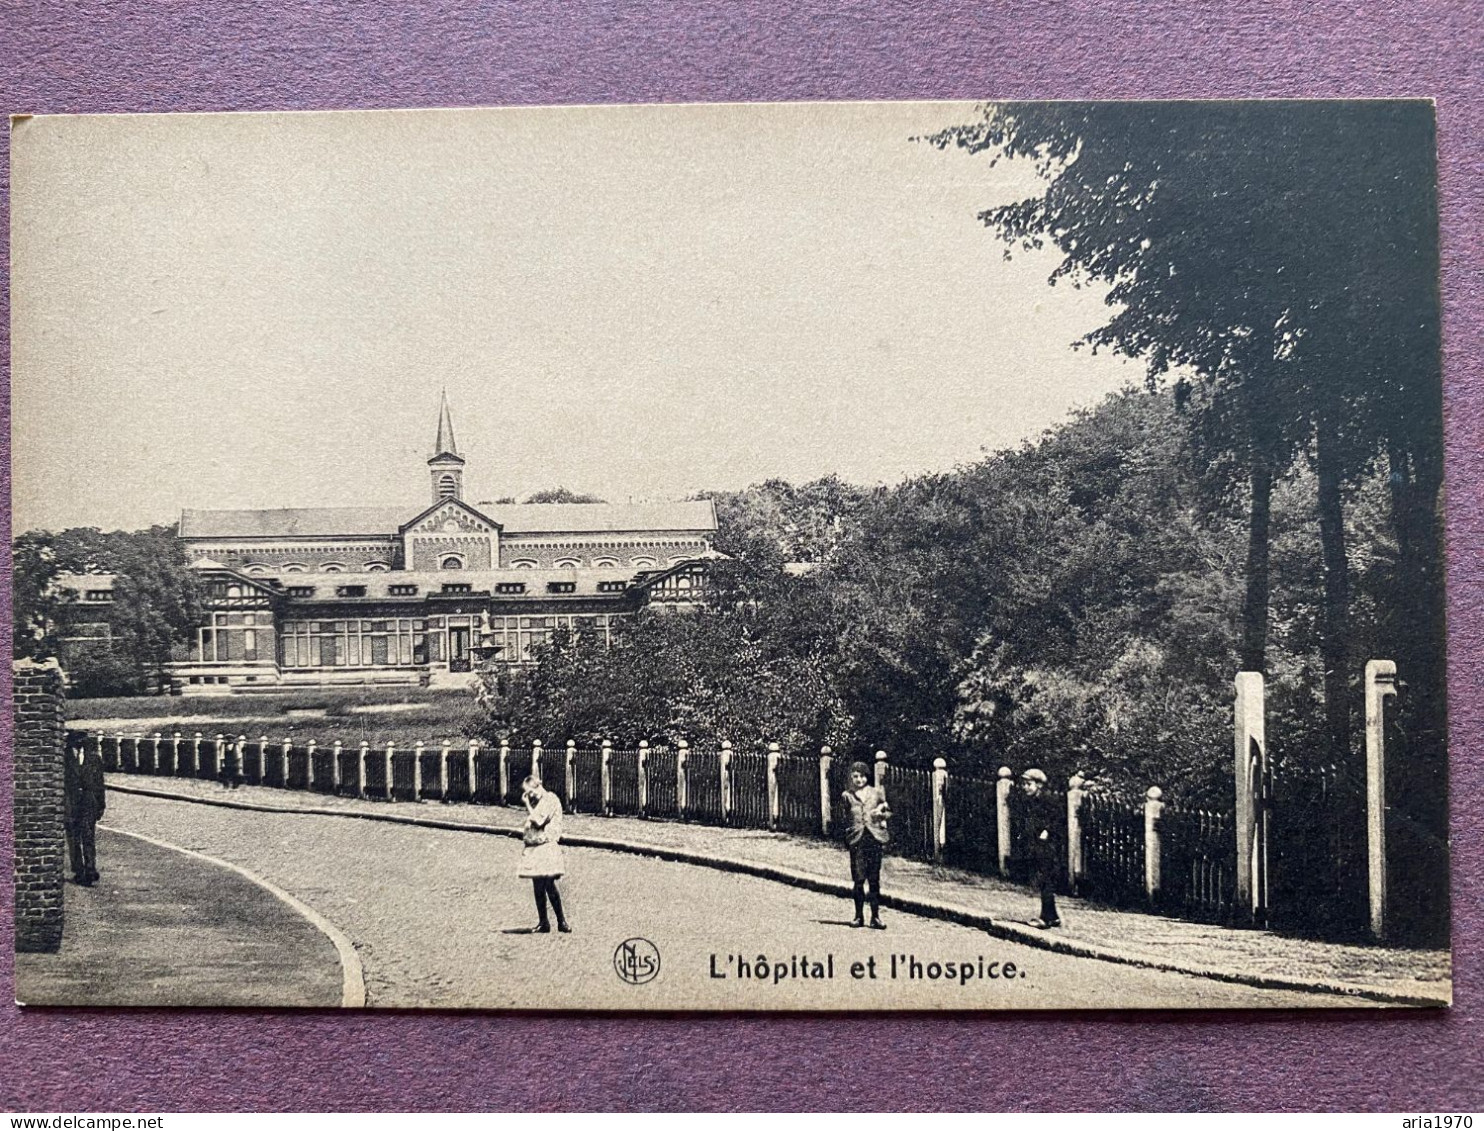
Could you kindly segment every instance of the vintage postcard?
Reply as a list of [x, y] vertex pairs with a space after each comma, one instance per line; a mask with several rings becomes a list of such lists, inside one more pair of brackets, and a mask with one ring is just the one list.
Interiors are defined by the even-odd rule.
[[696, 105], [13, 118], [13, 493], [17, 996], [26, 1005], [803, 1010], [1444, 1006], [1450, 1004], [1441, 398], [1434, 108], [1427, 101]]

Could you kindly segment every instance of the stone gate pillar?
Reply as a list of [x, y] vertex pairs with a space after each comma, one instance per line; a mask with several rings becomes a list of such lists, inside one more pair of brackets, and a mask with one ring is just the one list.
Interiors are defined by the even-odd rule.
[[1388, 915], [1386, 758], [1385, 751], [1385, 700], [1397, 694], [1395, 662], [1388, 660], [1370, 660], [1365, 666], [1365, 705], [1367, 780], [1367, 827], [1369, 922], [1373, 939], [1385, 942], [1389, 933]]
[[15, 944], [18, 952], [54, 952], [60, 948], [63, 930], [63, 886], [66, 851], [64, 821], [64, 776], [65, 740], [62, 672], [55, 660], [40, 662], [24, 660], [13, 663], [14, 695], [14, 732]]
[[1265, 913], [1266, 891], [1266, 850], [1259, 809], [1267, 766], [1266, 759], [1264, 699], [1264, 678], [1261, 672], [1239, 672], [1235, 678], [1236, 695], [1234, 708], [1235, 842], [1236, 857], [1234, 909], [1240, 922], [1253, 923]]

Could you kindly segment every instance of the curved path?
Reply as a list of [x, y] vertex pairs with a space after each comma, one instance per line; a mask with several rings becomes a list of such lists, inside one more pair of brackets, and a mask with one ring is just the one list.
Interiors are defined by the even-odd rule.
[[[150, 1006], [336, 1006], [359, 1003], [357, 992], [347, 1001], [347, 982], [359, 991], [359, 968], [350, 979], [330, 933], [250, 876], [153, 841], [100, 826], [96, 845], [102, 882], [90, 888], [67, 883], [63, 943], [58, 954], [17, 954], [16, 996], [27, 1005]], [[112, 796], [107, 819], [117, 819]]]
[[[344, 931], [354, 942], [364, 966], [368, 1005], [386, 1007], [786, 1008], [1187, 1007], [1350, 1005], [1352, 1000], [1334, 995], [1267, 990], [1066, 956], [992, 938], [974, 928], [890, 912], [887, 932], [851, 930], [848, 901], [756, 878], [593, 849], [565, 849], [569, 874], [561, 883], [575, 931], [571, 936], [528, 934], [535, 917], [527, 882], [514, 878], [520, 844], [513, 838], [304, 814], [252, 813], [138, 795], [110, 794], [109, 819], [113, 824], [239, 864], [295, 896]], [[916, 956], [925, 973], [932, 962], [1012, 965], [1015, 976], [951, 981], [906, 978], [906, 959], [898, 958], [899, 979], [889, 978], [891, 954]], [[636, 936], [650, 940], [663, 956], [660, 976], [645, 985], [628, 985], [616, 974], [612, 958], [621, 941]], [[834, 961], [834, 979], [737, 980], [738, 958], [752, 966], [761, 954], [772, 965], [795, 957]], [[877, 978], [851, 978], [851, 966], [874, 958]]]

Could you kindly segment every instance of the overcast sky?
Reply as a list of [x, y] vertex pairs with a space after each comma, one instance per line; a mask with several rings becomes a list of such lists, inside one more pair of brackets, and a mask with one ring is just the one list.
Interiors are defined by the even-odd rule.
[[26, 120], [14, 127], [14, 528], [133, 527], [175, 519], [181, 508], [421, 504], [441, 388], [448, 388], [471, 501], [562, 485], [620, 501], [836, 473], [866, 485], [957, 465], [1030, 437], [1142, 373], [1116, 357], [1071, 350], [1071, 342], [1107, 317], [1102, 291], [1046, 286], [1052, 256], [1018, 253], [1010, 263], [976, 212], [1035, 191], [1029, 172], [908, 140], [973, 116], [969, 103], [629, 107], [282, 114], [57, 117]]

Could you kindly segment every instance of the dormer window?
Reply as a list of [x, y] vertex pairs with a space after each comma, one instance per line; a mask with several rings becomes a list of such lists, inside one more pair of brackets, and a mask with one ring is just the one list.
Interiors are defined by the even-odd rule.
[[418, 588], [416, 585], [408, 584], [396, 584], [388, 586], [388, 595], [397, 597], [414, 596], [417, 594]]
[[599, 593], [612, 593], [625, 591], [627, 587], [627, 582], [622, 580], [615, 581], [602, 581], [598, 582], [597, 589]]
[[460, 594], [472, 592], [472, 585], [468, 583], [445, 583], [442, 587], [442, 592], [446, 594]]
[[287, 595], [291, 598], [312, 598], [316, 592], [314, 586], [290, 586], [287, 590]]
[[526, 592], [526, 584], [523, 582], [505, 582], [496, 584], [495, 591], [500, 594], [511, 595], [522, 594]]
[[84, 590], [84, 601], [92, 603], [111, 603], [113, 600], [113, 590], [103, 589]]
[[347, 585], [337, 587], [337, 596], [348, 598], [358, 598], [365, 597], [367, 592], [366, 586], [362, 585]]
[[564, 594], [575, 593], [576, 587], [575, 582], [561, 581], [548, 582], [547, 591], [554, 594]]

